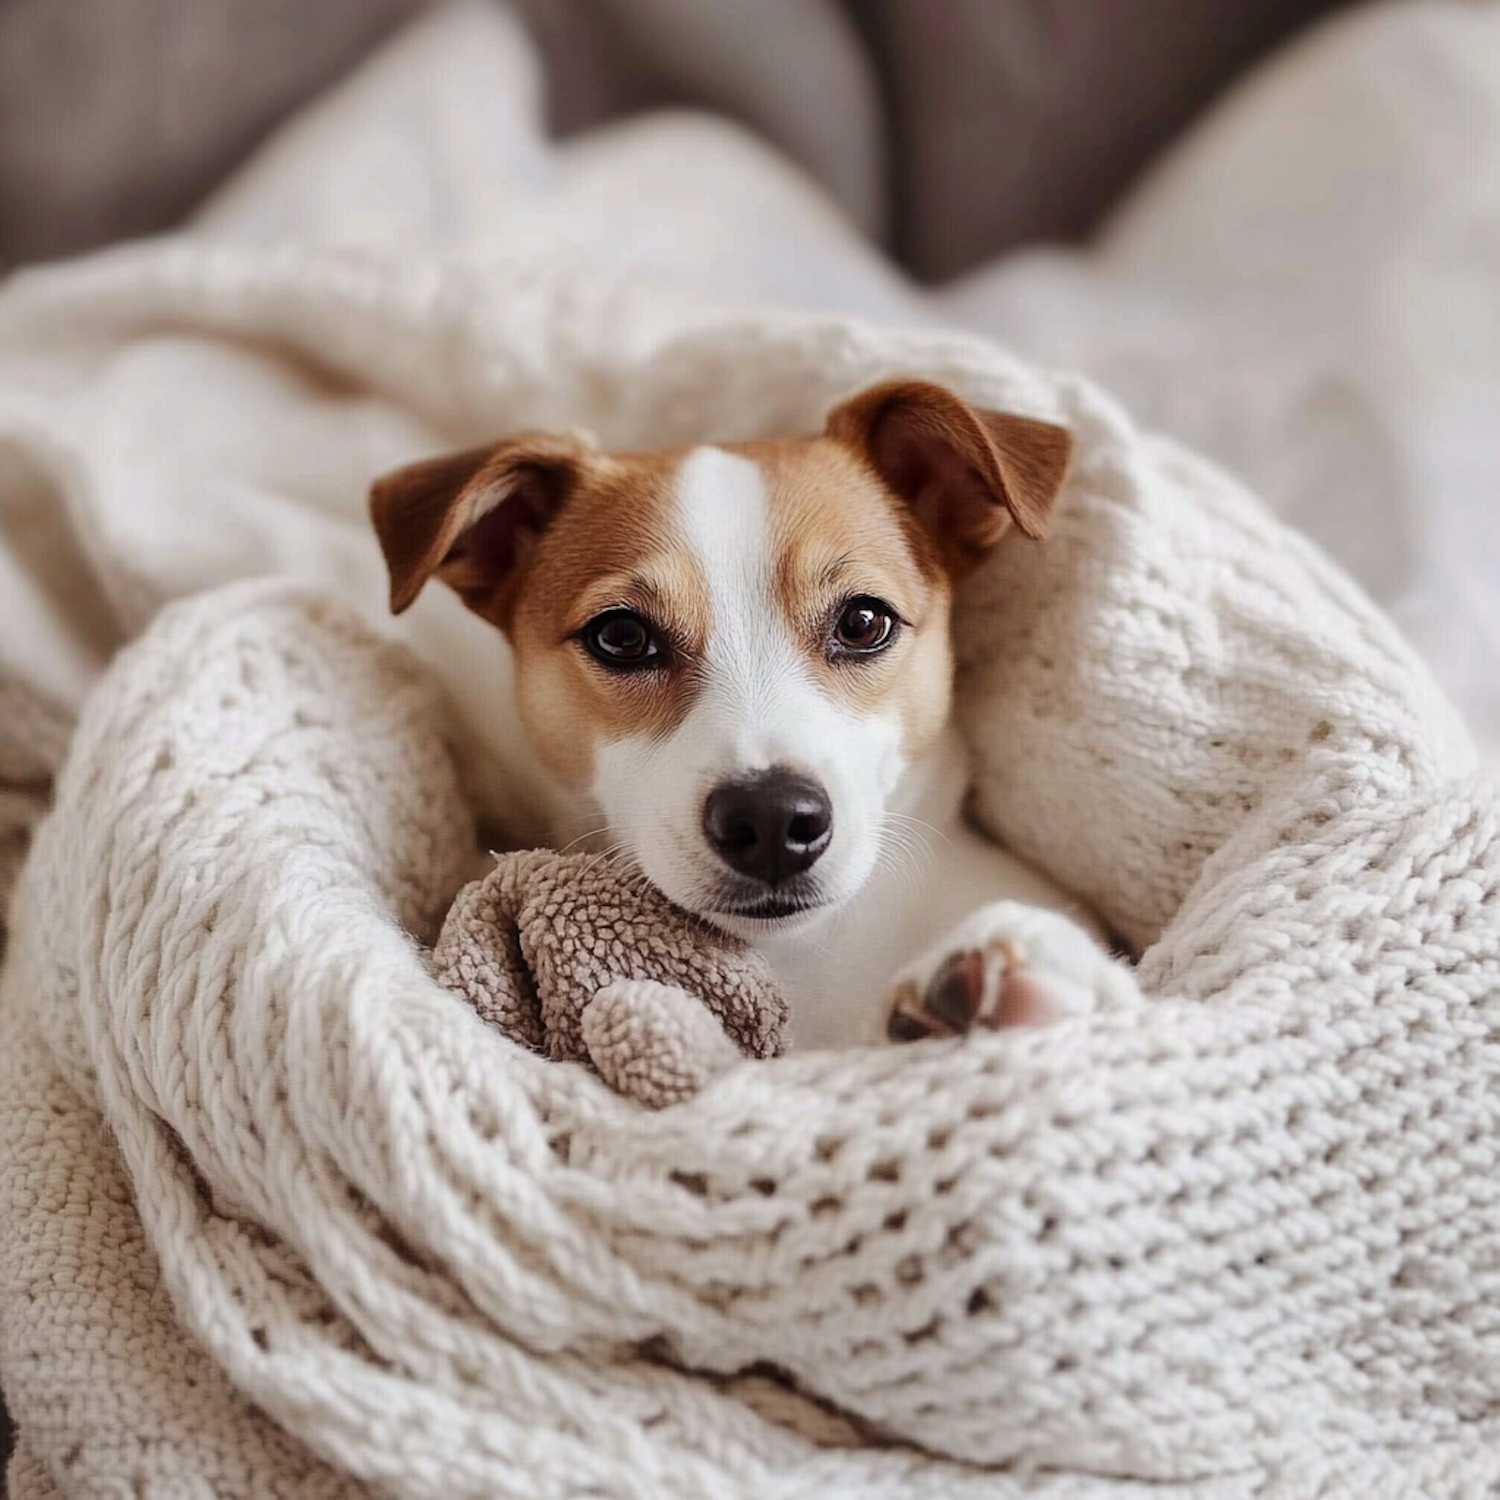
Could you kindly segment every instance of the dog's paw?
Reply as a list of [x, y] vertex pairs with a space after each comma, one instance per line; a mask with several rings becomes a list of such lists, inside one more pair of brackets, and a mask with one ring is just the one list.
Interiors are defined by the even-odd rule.
[[893, 1043], [964, 1034], [974, 1030], [1044, 1023], [1136, 1001], [1141, 997], [1129, 968], [1106, 953], [1089, 933], [1066, 917], [1045, 909], [1007, 901], [985, 906], [965, 919], [942, 940], [900, 971], [887, 990], [882, 1034]]

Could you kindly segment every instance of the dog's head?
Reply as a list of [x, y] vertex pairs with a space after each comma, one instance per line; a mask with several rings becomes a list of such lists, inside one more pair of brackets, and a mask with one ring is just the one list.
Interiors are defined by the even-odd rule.
[[562, 782], [592, 800], [606, 833], [673, 902], [741, 935], [794, 926], [853, 897], [877, 864], [887, 824], [887, 803], [904, 770], [931, 745], [949, 715], [952, 669], [949, 622], [953, 583], [1014, 527], [1042, 538], [1071, 453], [1064, 429], [1015, 415], [976, 410], [938, 385], [901, 379], [871, 388], [834, 409], [821, 436], [606, 456], [580, 436], [536, 433], [401, 469], [375, 483], [370, 507], [390, 573], [392, 610], [402, 612], [434, 575], [507, 636], [514, 650], [519, 714], [540, 756]]

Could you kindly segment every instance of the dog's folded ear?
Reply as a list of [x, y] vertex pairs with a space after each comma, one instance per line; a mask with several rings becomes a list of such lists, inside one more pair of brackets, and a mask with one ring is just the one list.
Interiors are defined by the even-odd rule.
[[513, 590], [508, 586], [531, 541], [541, 532], [573, 486], [581, 469], [596, 453], [580, 434], [538, 432], [408, 465], [373, 482], [369, 509], [390, 576], [390, 608], [399, 615], [414, 602], [429, 578], [435, 575], [454, 589], [470, 608], [498, 625], [505, 625]]
[[942, 386], [913, 379], [895, 379], [871, 387], [832, 409], [824, 435], [858, 449], [887, 486], [908, 503], [952, 573], [962, 573], [979, 561], [1014, 524], [1029, 538], [1044, 539], [1049, 532], [1052, 510], [1065, 477], [1073, 447], [1069, 431], [1053, 424], [1009, 413], [976, 409]]

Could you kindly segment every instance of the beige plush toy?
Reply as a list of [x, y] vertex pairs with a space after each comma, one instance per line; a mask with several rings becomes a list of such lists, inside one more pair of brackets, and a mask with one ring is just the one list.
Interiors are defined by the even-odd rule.
[[788, 1010], [770, 968], [755, 951], [672, 906], [653, 888], [604, 858], [539, 850], [499, 856], [494, 872], [462, 889], [447, 917], [432, 956], [434, 976], [510, 1037], [554, 1059], [590, 1063], [611, 1087], [651, 1108], [683, 1100], [742, 1057], [762, 1058], [779, 1054]]

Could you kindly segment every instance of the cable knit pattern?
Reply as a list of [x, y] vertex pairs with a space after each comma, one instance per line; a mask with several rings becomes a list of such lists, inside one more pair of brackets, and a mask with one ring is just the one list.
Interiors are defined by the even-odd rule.
[[[401, 1500], [1019, 1500], [1475, 1497], [1500, 1490], [1500, 841], [1464, 730], [1392, 628], [1328, 563], [1214, 470], [1134, 428], [1097, 390], [924, 322], [961, 317], [1107, 369], [1141, 407], [1242, 455], [1315, 526], [1379, 514], [1378, 574], [1418, 537], [1420, 593], [1460, 592], [1464, 498], [1481, 492], [1480, 372], [1485, 206], [1475, 122], [1494, 117], [1479, 6], [1371, 7], [1388, 45], [1333, 55], [1245, 105], [1074, 271], [1030, 260], [953, 299], [914, 305], [801, 192], [733, 148], [673, 193], [686, 126], [544, 154], [496, 8], [455, 11], [272, 149], [196, 232], [14, 276], [0, 292], [0, 453], [8, 531], [0, 572], [0, 894], [29, 839], [0, 987], [0, 1378], [20, 1424], [11, 1500], [401, 1496]], [[462, 879], [468, 818], [448, 750], [480, 811], [530, 841], [542, 786], [509, 705], [510, 662], [485, 626], [436, 589], [393, 626], [361, 496], [380, 468], [524, 427], [587, 426], [610, 448], [812, 431], [834, 400], [894, 373], [945, 381], [971, 401], [1068, 424], [1079, 454], [1052, 543], [1006, 549], [972, 582], [958, 624], [961, 717], [977, 756], [976, 814], [1093, 902], [1139, 952], [1146, 1002], [1038, 1029], [883, 1051], [741, 1063], [685, 1103], [653, 1113], [503, 1038], [431, 979], [418, 943]], [[264, 585], [171, 601], [260, 573], [291, 574], [405, 633], [423, 670], [322, 597]], [[1308, 211], [1375, 161], [1391, 180], [1374, 216]], [[1424, 637], [1465, 678], [1458, 608]], [[764, 310], [787, 287], [817, 316]], [[35, 827], [72, 734], [52, 814]]]
[[[90, 701], [22, 883], [4, 995], [4, 1138], [32, 1144], [0, 1155], [0, 1212], [27, 1231], [1, 1251], [0, 1356], [25, 1441], [18, 1488], [42, 1472], [66, 1495], [106, 1493], [128, 1451], [138, 1495], [340, 1493], [349, 1482], [404, 1496], [1066, 1496], [1139, 1494], [1143, 1481], [1181, 1481], [1192, 1495], [1479, 1495], [1500, 1480], [1500, 815], [1460, 727], [1391, 628], [1330, 566], [1213, 471], [1131, 429], [1087, 388], [1058, 380], [1052, 392], [1080, 440], [1056, 546], [1008, 551], [981, 577], [962, 614], [964, 716], [981, 762], [977, 809], [993, 828], [1068, 877], [1143, 948], [1144, 1006], [952, 1043], [739, 1064], [686, 1103], [653, 1114], [503, 1038], [433, 982], [414, 942], [462, 879], [466, 818], [432, 698], [411, 663], [330, 604], [261, 584], [169, 608]], [[101, 1210], [58, 1192], [60, 1147], [16, 1091], [42, 1059], [103, 1116]], [[142, 1232], [183, 1331], [151, 1316]], [[138, 1342], [121, 1362], [102, 1308], [130, 1308]]]

